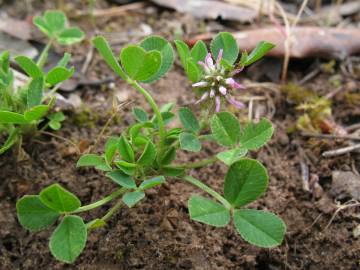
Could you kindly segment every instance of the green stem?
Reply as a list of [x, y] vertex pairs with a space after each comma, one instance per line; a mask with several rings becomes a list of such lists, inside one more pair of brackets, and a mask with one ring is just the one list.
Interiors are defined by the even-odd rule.
[[199, 180], [190, 176], [186, 176], [182, 178], [181, 179], [186, 181], [196, 186], [204, 191], [213, 197], [220, 202], [223, 206], [229, 210], [233, 209], [232, 208], [231, 204], [222, 196], [218, 193], [209, 187]]
[[127, 82], [131, 85], [143, 95], [149, 104], [157, 118], [159, 130], [159, 138], [160, 136], [159, 143], [159, 147], [158, 158], [162, 158], [164, 151], [164, 146], [166, 137], [166, 133], [165, 124], [162, 117], [160, 110], [152, 97], [147, 90], [140, 86], [137, 82], [130, 79], [128, 79]]
[[177, 168], [191, 169], [196, 168], [203, 167], [207, 165], [211, 164], [217, 161], [218, 160], [216, 156], [213, 157], [208, 159], [206, 159], [196, 162], [187, 163], [181, 164], [175, 164], [171, 166]]
[[123, 203], [124, 202], [120, 199], [108, 212], [108, 213], [105, 214], [101, 219], [105, 222], [119, 209], [122, 207]]
[[52, 39], [51, 38], [43, 50], [41, 54], [38, 59], [37, 64], [41, 69], [43, 67], [48, 56], [48, 52], [51, 47], [54, 40]]
[[88, 211], [94, 209], [103, 205], [109, 202], [125, 193], [128, 190], [125, 188], [121, 188], [100, 200], [88, 205], [83, 206], [72, 212], [70, 213], [78, 213]]

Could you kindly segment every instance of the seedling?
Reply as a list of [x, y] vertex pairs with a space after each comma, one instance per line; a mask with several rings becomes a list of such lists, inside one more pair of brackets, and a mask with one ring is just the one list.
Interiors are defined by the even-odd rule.
[[[191, 50], [181, 41], [176, 41], [177, 48], [186, 73], [199, 91], [200, 97], [207, 93], [207, 98], [202, 100], [202, 107], [210, 113], [211, 117], [202, 116], [200, 120], [188, 107], [181, 107], [177, 112], [182, 127], [170, 128], [167, 124], [176, 118], [173, 108], [173, 104], [169, 103], [160, 108], [149, 93], [140, 83], [152, 83], [166, 74], [174, 60], [174, 54], [171, 44], [160, 36], [150, 36], [138, 44], [128, 46], [122, 49], [119, 58], [115, 57], [106, 40], [101, 36], [94, 39], [93, 43], [113, 71], [142, 94], [152, 110], [152, 114], [137, 106], [133, 110], [135, 122], [118, 136], [108, 137], [103, 154], [85, 154], [77, 161], [77, 167], [92, 167], [104, 172], [107, 178], [117, 186], [113, 193], [93, 203], [82, 206], [78, 198], [58, 184], [54, 184], [42, 190], [39, 195], [26, 195], [17, 202], [17, 210], [20, 224], [26, 228], [33, 231], [46, 229], [60, 220], [50, 239], [50, 251], [57, 259], [69, 263], [74, 262], [85, 246], [88, 232], [93, 229], [105, 226], [108, 219], [123, 205], [132, 208], [146, 198], [146, 190], [163, 184], [167, 181], [183, 181], [198, 188], [209, 196], [194, 194], [189, 198], [188, 207], [191, 219], [214, 227], [224, 227], [232, 223], [243, 239], [257, 246], [268, 248], [281, 244], [285, 233], [285, 224], [277, 215], [265, 211], [245, 208], [248, 204], [253, 202], [265, 192], [268, 184], [268, 174], [266, 169], [259, 161], [245, 157], [248, 152], [258, 149], [267, 143], [273, 133], [272, 123], [265, 119], [241, 127], [237, 118], [231, 113], [221, 109], [221, 101], [228, 99], [238, 84], [230, 76], [262, 57], [273, 45], [263, 41], [250, 55], [243, 54], [239, 63], [235, 64], [239, 51], [235, 40], [230, 33], [220, 33], [212, 41], [210, 55], [204, 43], [199, 42]], [[223, 195], [217, 192], [200, 180], [190, 176], [189, 170], [222, 161], [229, 167], [224, 182]], [[197, 162], [183, 163], [175, 162], [178, 151], [200, 152], [204, 140], [214, 140], [225, 149], [211, 157]], [[105, 216], [86, 222], [79, 214], [101, 206], [113, 200], [117, 201]], [[215, 65], [211, 59], [211, 54], [217, 60]], [[226, 88], [226, 93], [219, 89]], [[220, 106], [218, 101], [212, 101], [220, 98]]]
[[70, 54], [65, 53], [62, 59], [52, 68], [47, 73], [42, 69], [47, 59], [48, 52], [51, 46], [55, 41], [63, 45], [69, 45], [81, 41], [84, 36], [83, 32], [79, 29], [75, 27], [67, 27], [67, 17], [62, 12], [56, 11], [46, 11], [43, 17], [38, 16], [34, 18], [34, 24], [49, 37], [49, 41], [36, 63], [31, 59], [25, 56], [16, 56], [15, 61], [20, 67], [29, 77], [29, 81], [19, 88], [14, 88], [14, 75], [10, 65], [10, 57], [9, 52], [3, 52], [0, 56], [0, 136], [6, 134], [7, 138], [0, 149], [0, 155], [16, 144], [20, 150], [24, 138], [31, 138], [38, 130], [39, 124], [45, 123], [42, 129], [49, 127], [55, 130], [59, 129], [64, 118], [63, 113], [49, 114], [49, 112], [54, 103], [54, 95], [60, 84], [72, 76], [74, 72], [74, 68], [66, 68], [70, 58]]

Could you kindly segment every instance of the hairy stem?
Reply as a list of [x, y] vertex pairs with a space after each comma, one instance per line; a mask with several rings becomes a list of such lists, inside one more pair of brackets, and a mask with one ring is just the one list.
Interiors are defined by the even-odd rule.
[[128, 79], [129, 84], [131, 85], [143, 95], [150, 106], [154, 112], [155, 115], [157, 119], [159, 130], [159, 137], [160, 137], [158, 145], [159, 147], [158, 158], [162, 158], [164, 151], [164, 145], [166, 137], [166, 133], [165, 124], [164, 122], [159, 108], [154, 100], [147, 90], [146, 90], [142, 87], [135, 81]]
[[105, 222], [119, 209], [123, 206], [123, 201], [121, 199], [108, 211], [109, 212], [105, 214], [101, 219], [102, 220]]
[[207, 193], [213, 197], [220, 202], [223, 206], [229, 210], [233, 209], [232, 208], [231, 204], [222, 196], [211, 188], [209, 187], [199, 180], [191, 176], [186, 176], [180, 179], [188, 182], [194, 185]]
[[218, 160], [216, 156], [213, 157], [208, 159], [206, 159], [196, 162], [187, 163], [181, 164], [175, 164], [171, 167], [180, 168], [189, 169], [203, 167], [207, 165], [209, 165], [217, 161]]
[[37, 64], [41, 69], [44, 65], [48, 56], [48, 52], [52, 45], [53, 41], [53, 39], [50, 39], [49, 41], [41, 53], [38, 59]]
[[70, 213], [78, 213], [88, 211], [94, 209], [103, 205], [109, 202], [125, 193], [128, 190], [125, 188], [120, 188], [109, 195], [100, 200], [90, 204], [83, 206], [72, 212]]

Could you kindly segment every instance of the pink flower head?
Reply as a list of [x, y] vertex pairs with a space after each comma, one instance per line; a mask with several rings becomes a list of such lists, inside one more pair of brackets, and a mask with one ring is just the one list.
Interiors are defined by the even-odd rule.
[[205, 74], [201, 81], [193, 84], [192, 86], [201, 88], [206, 91], [202, 95], [200, 99], [196, 101], [196, 104], [203, 102], [209, 98], [214, 99], [215, 105], [215, 111], [219, 112], [221, 108], [221, 101], [225, 100], [240, 110], [246, 106], [241, 102], [236, 100], [232, 97], [230, 93], [232, 89], [244, 89], [245, 87], [241, 84], [236, 82], [232, 77], [235, 73], [241, 72], [242, 68], [229, 71], [222, 67], [221, 62], [223, 55], [223, 49], [220, 49], [216, 60], [215, 65], [211, 53], [208, 53], [203, 61], [199, 61], [198, 64], [202, 66], [204, 70]]

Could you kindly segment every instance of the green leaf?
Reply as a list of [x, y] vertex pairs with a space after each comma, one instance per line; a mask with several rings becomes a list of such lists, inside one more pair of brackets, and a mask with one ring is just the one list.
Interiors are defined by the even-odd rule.
[[67, 80], [68, 79], [73, 75], [75, 70], [73, 66], [71, 69], [67, 69], [64, 67], [58, 66], [53, 68], [47, 73], [46, 78], [46, 83], [50, 84], [52, 86]]
[[169, 176], [174, 177], [184, 175], [185, 171], [186, 170], [182, 168], [178, 168], [170, 166], [163, 166], [162, 168], [162, 172], [165, 176]]
[[159, 36], [150, 36], [146, 38], [140, 43], [141, 47], [147, 51], [153, 51], [151, 50], [159, 51], [161, 54], [161, 59], [162, 59], [160, 68], [157, 73], [144, 82], [149, 83], [157, 80], [161, 77], [166, 74], [171, 67], [174, 61], [174, 54], [173, 49], [170, 43], [165, 39]]
[[138, 164], [144, 166], [151, 165], [155, 159], [156, 157], [156, 148], [154, 144], [154, 143], [149, 140], [146, 145], [142, 154], [137, 161]]
[[214, 115], [211, 119], [211, 123], [210, 123], [213, 136], [218, 143], [224, 146], [230, 146], [234, 145], [238, 142], [240, 135], [240, 125], [238, 119], [232, 114], [228, 112], [221, 112]]
[[49, 109], [49, 106], [47, 105], [37, 105], [26, 111], [25, 110], [24, 116], [26, 120], [30, 122], [30, 121], [34, 121], [39, 120], [45, 116]]
[[57, 130], [61, 128], [61, 122], [65, 120], [65, 115], [61, 112], [56, 112], [46, 117], [50, 120], [49, 123], [50, 128], [54, 130]]
[[61, 127], [61, 123], [56, 121], [49, 121], [49, 127], [53, 130], [59, 130]]
[[48, 27], [51, 31], [52, 34], [57, 33], [61, 31], [66, 27], [67, 21], [66, 15], [61, 11], [54, 10], [50, 10], [45, 12], [43, 17]]
[[4, 153], [13, 146], [18, 139], [19, 138], [18, 135], [20, 132], [20, 130], [16, 128], [15, 128], [9, 133], [8, 137], [4, 143], [1, 147], [0, 150], [0, 154], [2, 154]]
[[118, 149], [120, 154], [124, 159], [125, 160], [129, 162], [134, 162], [135, 160], [134, 152], [128, 140], [122, 135], [119, 140], [118, 145]]
[[181, 149], [194, 152], [199, 152], [201, 149], [201, 143], [197, 137], [191, 133], [186, 132], [182, 132], [184, 133], [181, 133], [179, 139], [180, 141], [180, 145]]
[[[169, 124], [171, 121], [175, 119], [175, 114], [171, 112], [167, 111], [163, 112], [161, 112], [162, 117], [165, 125]], [[158, 128], [158, 121], [156, 116], [155, 119], [154, 117], [152, 121], [153, 123], [155, 128]]]
[[114, 162], [118, 168], [124, 172], [124, 173], [128, 175], [132, 175], [134, 174], [136, 170], [137, 164], [133, 163], [131, 163], [121, 160], [116, 160]]
[[104, 220], [97, 218], [87, 223], [86, 226], [88, 230], [100, 228], [105, 226], [106, 224], [106, 222]]
[[59, 216], [59, 213], [49, 208], [40, 201], [39, 196], [31, 195], [24, 195], [21, 199], [17, 201], [16, 206], [18, 218], [21, 225], [27, 229], [33, 231], [45, 229], [55, 223]]
[[241, 57], [239, 63], [240, 66], [245, 66], [246, 60], [247, 62], [248, 54], [245, 50], [243, 53], [242, 51]]
[[231, 165], [235, 162], [239, 160], [246, 155], [247, 151], [247, 149], [240, 147], [239, 147], [226, 151], [221, 152], [216, 155], [219, 160], [223, 161], [226, 165], [230, 166]]
[[198, 120], [190, 109], [186, 107], [183, 107], [179, 109], [179, 117], [181, 122], [185, 129], [186, 129], [195, 133], [196, 133], [200, 130], [200, 126]]
[[238, 207], [243, 206], [253, 201], [254, 201], [264, 193], [267, 187], [268, 183], [268, 175], [265, 167], [259, 162], [255, 160], [251, 159], [241, 159], [230, 166], [227, 173], [225, 178], [224, 189], [224, 196], [233, 206]]
[[97, 37], [93, 39], [93, 43], [96, 48], [98, 51], [102, 56], [107, 64], [108, 64], [110, 68], [122, 78], [124, 73], [116, 58], [115, 57], [113, 52], [105, 38], [101, 36], [97, 36]]
[[248, 209], [241, 209], [239, 210], [235, 210], [233, 215], [234, 219], [234, 224], [238, 232], [242, 237], [244, 239], [250, 243], [260, 247], [269, 248], [277, 246], [281, 244], [283, 240], [286, 228], [286, 226], [282, 220], [279, 217], [272, 213], [264, 211]]
[[0, 111], [0, 123], [3, 124], [23, 124], [29, 122], [25, 119], [24, 115], [18, 113], [7, 111]]
[[57, 112], [53, 113], [47, 116], [48, 119], [51, 120], [58, 122], [61, 122], [65, 120], [66, 118], [63, 112]]
[[198, 40], [195, 44], [191, 50], [191, 55], [194, 61], [196, 62], [200, 61], [205, 62], [205, 59], [208, 52], [207, 49], [206, 45], [202, 40]]
[[72, 215], [68, 215], [70, 216], [65, 216], [61, 223], [60, 223], [51, 236], [49, 245], [52, 255], [57, 259], [63, 262], [69, 263], [73, 263], [80, 254], [84, 248], [86, 244], [87, 238], [87, 228], [83, 221], [81, 217]]
[[115, 156], [118, 144], [118, 142], [119, 138], [115, 137], [109, 137], [105, 144], [105, 158], [106, 162], [110, 164], [113, 160], [114, 156]]
[[138, 107], [134, 107], [132, 111], [133, 114], [135, 118], [138, 122], [143, 123], [149, 121], [149, 117], [146, 111], [145, 112], [142, 108]]
[[213, 58], [216, 59], [221, 48], [222, 50], [223, 48], [223, 54], [222, 58], [229, 62], [230, 64], [234, 64], [238, 57], [239, 52], [239, 48], [235, 39], [232, 34], [231, 34], [227, 32], [221, 32], [215, 36], [211, 42], [210, 47], [212, 54]]
[[58, 35], [57, 40], [60, 44], [65, 45], [70, 45], [76, 43], [77, 43], [83, 40], [85, 35], [83, 31], [82, 31], [77, 27], [72, 27], [65, 29]]
[[124, 195], [122, 198], [123, 202], [130, 208], [132, 207], [145, 197], [145, 193], [141, 191], [136, 191], [134, 192], [129, 192], [125, 194]]
[[174, 103], [170, 102], [165, 104], [160, 108], [160, 112], [162, 113], [167, 112], [171, 112], [174, 106]]
[[260, 41], [262, 42], [259, 42], [250, 54], [251, 55], [248, 55], [245, 62], [244, 61], [244, 66], [247, 66], [257, 61], [262, 58], [265, 54], [273, 48], [275, 47], [275, 45], [271, 43], [264, 41]]
[[35, 16], [33, 20], [33, 24], [38, 27], [38, 29], [44, 33], [46, 35], [50, 37], [51, 35], [51, 30], [43, 18], [39, 16]]
[[99, 156], [95, 154], [84, 154], [86, 155], [82, 155], [78, 161], [76, 167], [96, 167], [103, 164], [104, 162], [104, 161], [103, 157]]
[[230, 219], [230, 211], [220, 204], [204, 197], [196, 195], [192, 195], [188, 202], [188, 206], [191, 219], [210, 225], [217, 227], [224, 227], [229, 223]]
[[188, 59], [186, 60], [185, 71], [188, 77], [191, 82], [197, 82], [201, 79], [202, 73], [201, 69], [200, 69], [198, 64], [196, 63], [191, 59]]
[[71, 54], [69, 53], [64, 53], [63, 57], [60, 60], [57, 64], [57, 66], [62, 67], [66, 67], [69, 62], [71, 58]]
[[190, 50], [187, 44], [184, 42], [180, 40], [176, 40], [174, 41], [178, 52], [181, 63], [185, 70], [186, 70], [187, 63], [187, 59], [192, 57], [191, 56]]
[[34, 79], [37, 78], [43, 77], [43, 73], [41, 70], [33, 60], [25, 56], [18, 56], [14, 58], [14, 59], [19, 66], [24, 70], [27, 75]]
[[266, 119], [262, 119], [260, 122], [256, 123], [257, 124], [251, 122], [246, 125], [240, 137], [240, 142], [241, 146], [248, 149], [249, 150], [255, 150], [261, 147], [266, 144], [268, 140], [272, 137], [273, 133], [274, 130], [272, 125], [271, 122]]
[[161, 160], [161, 164], [163, 165], [167, 165], [171, 163], [176, 157], [176, 148], [174, 147], [170, 147], [165, 153], [162, 159]]
[[144, 190], [149, 189], [162, 184], [165, 183], [165, 177], [163, 176], [158, 176], [151, 178], [152, 179], [145, 180], [140, 184], [139, 188], [142, 190]]
[[180, 60], [188, 77], [190, 81], [195, 82], [199, 81], [200, 77], [201, 79], [202, 72], [195, 60], [192, 58], [190, 50], [187, 44], [180, 40], [175, 40], [175, 44], [180, 58]]
[[114, 170], [112, 171], [107, 173], [106, 176], [108, 177], [116, 183], [122, 186], [123, 187], [131, 189], [136, 189], [136, 184], [133, 178], [130, 176], [124, 173], [120, 170]]
[[62, 213], [69, 212], [73, 211], [77, 209], [81, 206], [81, 202], [80, 201], [75, 195], [68, 191], [58, 184], [54, 184], [50, 186], [49, 186], [41, 191], [40, 194], [40, 201], [48, 207], [54, 210]]
[[158, 51], [151, 51], [147, 52], [141, 47], [135, 45], [131, 45], [122, 49], [120, 55], [120, 60], [123, 67], [125, 71], [129, 76], [131, 78], [142, 82], [146, 82], [153, 78], [153, 76], [156, 76], [159, 71], [162, 64], [161, 53]]
[[39, 77], [34, 79], [30, 82], [29, 87], [27, 93], [27, 104], [28, 108], [30, 108], [41, 104], [42, 102], [43, 93], [44, 85], [44, 81], [43, 77]]

